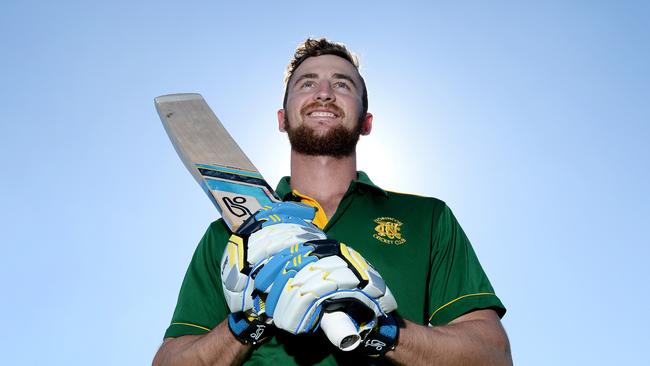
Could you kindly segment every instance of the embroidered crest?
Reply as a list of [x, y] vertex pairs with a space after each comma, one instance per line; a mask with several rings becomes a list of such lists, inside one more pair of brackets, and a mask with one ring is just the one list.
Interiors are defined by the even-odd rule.
[[373, 221], [377, 224], [375, 228], [376, 233], [372, 236], [376, 239], [383, 243], [387, 244], [391, 244], [400, 245], [405, 243], [406, 241], [401, 232], [401, 226], [404, 224], [398, 220], [394, 218], [388, 217], [379, 217]]

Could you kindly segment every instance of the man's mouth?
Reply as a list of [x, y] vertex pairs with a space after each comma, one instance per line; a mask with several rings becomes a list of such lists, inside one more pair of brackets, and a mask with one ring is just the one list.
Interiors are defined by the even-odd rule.
[[314, 111], [307, 113], [308, 118], [309, 117], [324, 118], [335, 118], [338, 116], [334, 113], [329, 111]]
[[329, 119], [342, 118], [344, 115], [343, 110], [336, 105], [335, 104], [323, 105], [320, 103], [311, 103], [302, 108], [301, 113], [303, 116], [313, 118], [324, 118]]

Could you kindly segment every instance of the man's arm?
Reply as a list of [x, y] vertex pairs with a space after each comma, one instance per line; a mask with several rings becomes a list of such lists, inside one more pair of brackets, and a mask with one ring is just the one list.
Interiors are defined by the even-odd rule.
[[402, 365], [512, 365], [509, 342], [506, 334], [495, 311], [489, 310], [479, 310], [460, 316], [447, 325], [434, 327], [422, 326], [406, 320], [401, 320], [399, 340], [396, 349], [387, 353], [386, 357], [395, 364]]
[[227, 318], [219, 324], [207, 334], [201, 335], [188, 335], [175, 338], [166, 338], [156, 354], [152, 364], [153, 366], [194, 365], [241, 365], [244, 361], [252, 349], [252, 346], [243, 344], [236, 339], [228, 328]]

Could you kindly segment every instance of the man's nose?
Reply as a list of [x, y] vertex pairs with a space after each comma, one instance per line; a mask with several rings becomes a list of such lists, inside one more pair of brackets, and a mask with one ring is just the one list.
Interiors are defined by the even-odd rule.
[[335, 96], [333, 92], [333, 90], [330, 84], [330, 83], [325, 82], [327, 83], [321, 83], [318, 88], [315, 97], [316, 100], [321, 102], [322, 103], [327, 103], [332, 102], [335, 100]]

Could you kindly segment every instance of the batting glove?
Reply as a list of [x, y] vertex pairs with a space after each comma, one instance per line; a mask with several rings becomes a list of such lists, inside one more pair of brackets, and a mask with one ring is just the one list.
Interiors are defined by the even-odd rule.
[[246, 344], [257, 344], [263, 342], [273, 336], [275, 329], [271, 321], [264, 313], [264, 302], [259, 293], [254, 293], [254, 280], [256, 272], [263, 266], [274, 253], [294, 244], [308, 240], [325, 238], [325, 234], [311, 223], [315, 214], [315, 208], [301, 204], [289, 202], [282, 202], [265, 207], [250, 218], [230, 238], [221, 260], [221, 275], [224, 297], [231, 312], [229, 316], [229, 328], [238, 340]]
[[357, 304], [353, 320], [357, 321], [359, 331], [368, 336], [377, 323], [377, 317], [386, 317], [388, 312], [395, 310], [397, 306], [395, 299], [379, 274], [358, 252], [335, 240], [316, 240], [293, 246], [276, 254], [257, 274], [255, 285], [257, 289], [268, 293], [266, 300], [266, 314], [273, 318], [275, 326], [294, 334], [309, 332], [317, 329], [323, 309], [333, 307], [345, 308]]
[[225, 299], [231, 312], [245, 311], [254, 308], [253, 281], [256, 271], [263, 266], [273, 254], [293, 245], [310, 240], [326, 238], [325, 234], [311, 223], [315, 214], [315, 208], [302, 204], [290, 202], [280, 202], [266, 207], [259, 211], [245, 222], [236, 233], [231, 236], [222, 256], [221, 265], [221, 277]]

